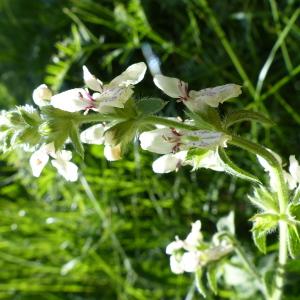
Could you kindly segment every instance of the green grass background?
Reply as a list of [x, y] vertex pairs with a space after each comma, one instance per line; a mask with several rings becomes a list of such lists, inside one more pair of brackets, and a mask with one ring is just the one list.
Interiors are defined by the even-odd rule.
[[[145, 152], [134, 143], [124, 160], [108, 164], [103, 157], [101, 146], [88, 146], [85, 162], [76, 159], [81, 171], [80, 181], [74, 184], [66, 183], [49, 167], [39, 179], [33, 178], [28, 165], [28, 154], [19, 151], [1, 156], [0, 181], [0, 299], [129, 299], [201, 299], [195, 291], [192, 275], [177, 276], [170, 272], [168, 257], [164, 254], [165, 246], [177, 235], [184, 237], [192, 221], [202, 219], [205, 237], [209, 238], [215, 230], [216, 220], [231, 210], [235, 210], [238, 238], [257, 263], [260, 256], [252, 245], [249, 218], [255, 211], [247, 201], [247, 194], [252, 191], [250, 184], [224, 174], [203, 170], [192, 173], [188, 168], [170, 175], [154, 175], [150, 166], [155, 156]], [[0, 0], [0, 105], [2, 109], [9, 109], [18, 104], [32, 103], [31, 94], [34, 88], [44, 81], [56, 91], [82, 85], [82, 65], [86, 64], [92, 72], [107, 82], [132, 63], [145, 60], [141, 48], [148, 43], [160, 60], [163, 73], [186, 80], [194, 90], [231, 82], [243, 85], [243, 96], [223, 106], [222, 113], [239, 108], [247, 108], [267, 114], [277, 125], [271, 128], [245, 123], [236, 127], [236, 131], [269, 147], [281, 154], [286, 162], [291, 153], [300, 159], [300, 35], [299, 0], [185, 0], [12, 0]], [[288, 268], [286, 299], [299, 299], [300, 261], [296, 260]], [[255, 158], [233, 148], [231, 154], [238, 164], [263, 178], [263, 174]], [[154, 85], [149, 71], [144, 81], [136, 87], [136, 96], [159, 96], [170, 101]], [[210, 295], [208, 299], [238, 299], [237, 291], [223, 284], [219, 298]], [[166, 106], [164, 113], [170, 116], [183, 115], [183, 108], [174, 101]], [[276, 247], [276, 232], [269, 242], [270, 254]]]

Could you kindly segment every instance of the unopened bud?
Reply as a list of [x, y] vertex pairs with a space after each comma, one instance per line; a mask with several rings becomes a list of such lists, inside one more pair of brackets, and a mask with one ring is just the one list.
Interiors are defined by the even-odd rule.
[[121, 159], [121, 149], [120, 145], [114, 146], [106, 145], [104, 149], [104, 154], [105, 158], [109, 161], [116, 161]]
[[52, 96], [52, 93], [48, 86], [44, 84], [43, 84], [39, 86], [33, 91], [32, 97], [35, 104], [41, 107], [43, 106], [50, 105], [50, 101]]

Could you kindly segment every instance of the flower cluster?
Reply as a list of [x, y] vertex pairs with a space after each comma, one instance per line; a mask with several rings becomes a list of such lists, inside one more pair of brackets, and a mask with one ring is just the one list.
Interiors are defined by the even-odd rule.
[[[145, 75], [146, 69], [145, 63], [141, 62], [132, 65], [108, 84], [103, 84], [103, 82], [90, 73], [87, 67], [83, 65], [83, 76], [85, 84], [88, 88], [74, 88], [55, 95], [52, 92], [45, 84], [40, 85], [34, 90], [32, 95], [34, 103], [40, 107], [51, 106], [70, 113], [82, 111], [86, 114], [91, 110], [102, 114], [111, 112], [113, 108], [124, 108], [124, 104], [133, 95], [133, 86], [141, 81]], [[56, 151], [53, 143], [43, 145], [31, 155], [30, 163], [34, 177], [40, 176], [42, 170], [46, 165], [50, 157], [55, 158], [50, 162], [67, 181], [76, 181], [78, 177], [78, 169], [76, 165], [70, 162], [72, 156], [72, 152], [66, 150]], [[121, 149], [120, 145], [113, 145], [108, 137], [106, 138], [104, 134], [110, 127], [101, 123], [92, 126], [81, 132], [80, 139], [81, 143], [94, 144], [105, 144], [104, 153], [107, 160], [114, 161], [121, 158]]]
[[70, 162], [72, 156], [72, 152], [64, 150], [59, 151], [55, 151], [54, 143], [49, 143], [51, 144], [46, 144], [41, 146], [38, 150], [33, 153], [30, 159], [30, 163], [34, 177], [39, 177], [42, 171], [48, 162], [50, 157], [52, 158], [51, 163], [57, 170], [59, 174], [63, 176], [66, 180], [72, 182], [77, 180], [78, 176], [78, 167], [74, 163]]
[[[55, 94], [44, 83], [37, 87], [32, 94], [33, 102], [39, 107], [40, 111], [31, 106], [19, 108], [15, 111], [3, 114], [0, 120], [0, 133], [4, 141], [0, 147], [5, 150], [13, 145], [26, 145], [26, 150], [34, 152], [29, 160], [34, 176], [38, 177], [51, 157], [51, 163], [63, 177], [70, 181], [75, 181], [78, 176], [78, 169], [71, 161], [72, 153], [64, 148], [70, 141], [78, 153], [83, 156], [83, 148], [82, 143], [100, 145], [104, 145], [104, 155], [108, 161], [120, 160], [126, 144], [139, 133], [141, 148], [162, 155], [152, 163], [153, 170], [157, 173], [169, 173], [184, 165], [190, 165], [195, 169], [200, 167], [209, 168], [219, 171], [223, 170], [217, 151], [218, 147], [226, 147], [226, 141], [231, 138], [220, 129], [216, 130], [214, 126], [209, 129], [196, 126], [195, 120], [187, 120], [181, 124], [196, 128], [190, 130], [158, 125], [154, 122], [156, 128], [145, 132], [140, 132], [145, 117], [158, 111], [151, 106], [154, 102], [145, 103], [148, 99], [142, 99], [146, 109], [140, 107], [138, 102], [132, 101], [133, 91], [134, 86], [144, 78], [147, 68], [145, 62], [138, 62], [130, 66], [122, 73], [106, 84], [91, 73], [86, 66], [83, 66], [83, 80], [86, 87], [77, 87]], [[201, 112], [205, 113], [208, 108], [215, 108], [226, 100], [239, 96], [242, 88], [234, 83], [198, 91], [189, 91], [187, 83], [178, 79], [156, 74], [153, 80], [155, 85], [166, 94], [181, 101], [194, 113]], [[204, 150], [196, 161], [189, 153], [194, 149]], [[90, 122], [96, 123], [80, 132], [81, 125]], [[90, 121], [85, 121], [90, 111], [93, 115]]]
[[191, 231], [184, 240], [180, 240], [176, 235], [175, 241], [171, 242], [166, 248], [166, 254], [170, 255], [170, 265], [172, 272], [176, 274], [180, 274], [186, 272], [195, 272], [209, 263], [209, 262], [216, 261], [223, 257], [229, 253], [233, 250], [232, 246], [228, 243], [223, 244], [218, 242], [214, 244], [214, 243], [211, 244], [204, 242], [202, 233], [201, 232], [201, 224], [200, 219], [192, 224], [192, 228]]

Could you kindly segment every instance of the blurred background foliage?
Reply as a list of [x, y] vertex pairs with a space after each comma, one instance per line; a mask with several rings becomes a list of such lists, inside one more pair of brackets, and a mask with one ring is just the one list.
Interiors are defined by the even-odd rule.
[[[38, 180], [32, 177], [28, 164], [28, 155], [20, 152], [1, 156], [0, 178], [0, 299], [199, 299], [191, 276], [170, 274], [168, 258], [164, 252], [166, 245], [177, 235], [184, 238], [192, 221], [201, 218], [207, 238], [214, 232], [216, 220], [231, 210], [235, 210], [238, 238], [259, 264], [258, 254], [252, 245], [249, 218], [256, 210], [247, 203], [247, 195], [251, 190], [251, 185], [235, 178], [205, 170], [192, 173], [187, 169], [168, 175], [152, 175], [151, 164], [155, 156], [141, 151], [135, 143], [124, 160], [110, 164], [103, 158], [101, 146], [89, 146], [85, 163], [76, 158], [82, 172], [79, 183], [67, 184], [49, 168]], [[299, 159], [300, 91], [300, 41], [299, 0], [234, 0], [97, 0], [0, 0], [0, 105], [2, 109], [9, 109], [18, 104], [32, 103], [31, 91], [42, 82], [49, 84], [55, 91], [82, 85], [82, 65], [86, 64], [101, 80], [108, 81], [132, 63], [145, 60], [150, 48], [159, 59], [163, 74], [178, 77], [190, 83], [191, 88], [198, 89], [231, 82], [243, 85], [243, 96], [232, 103], [227, 103], [222, 109], [224, 114], [230, 109], [247, 108], [265, 113], [276, 122], [277, 126], [270, 128], [244, 123], [235, 129], [238, 132], [255, 139], [278, 152], [285, 158], [292, 153]], [[299, 299], [300, 260], [295, 260], [288, 268], [289, 273], [285, 299]], [[243, 167], [263, 176], [254, 158], [232, 148], [232, 158]], [[149, 71], [146, 78], [136, 89], [137, 96], [164, 96], [154, 86]], [[238, 299], [237, 290], [223, 284], [219, 299]], [[183, 108], [173, 102], [165, 106], [165, 115], [183, 115]], [[269, 251], [276, 249], [276, 243], [270, 241]], [[258, 296], [245, 294], [245, 300]]]

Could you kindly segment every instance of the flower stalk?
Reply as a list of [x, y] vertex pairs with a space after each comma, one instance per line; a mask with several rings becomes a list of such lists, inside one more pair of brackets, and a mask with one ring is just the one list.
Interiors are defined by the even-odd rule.
[[[257, 144], [251, 142], [240, 137], [233, 136], [229, 143], [244, 149], [254, 154], [262, 156], [273, 167], [273, 171], [275, 176], [277, 189], [277, 194], [279, 209], [279, 214], [284, 216], [287, 212], [288, 202], [288, 191], [287, 186], [284, 179], [282, 167], [274, 155], [267, 150], [263, 147]], [[274, 289], [270, 299], [275, 300], [279, 300], [282, 298], [284, 283], [284, 269], [287, 262], [288, 257], [287, 246], [287, 222], [284, 220], [279, 220], [278, 224], [279, 228], [279, 239], [278, 262], [278, 266], [275, 274], [274, 285]]]

